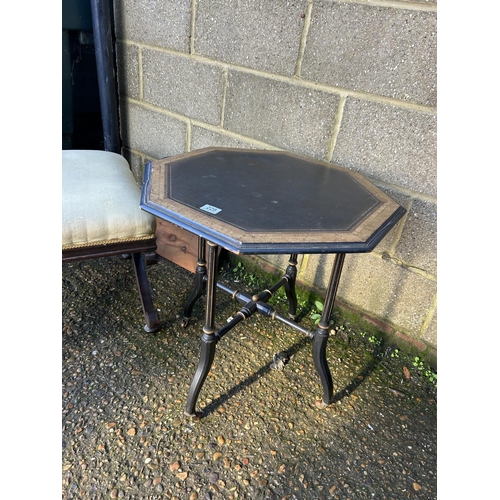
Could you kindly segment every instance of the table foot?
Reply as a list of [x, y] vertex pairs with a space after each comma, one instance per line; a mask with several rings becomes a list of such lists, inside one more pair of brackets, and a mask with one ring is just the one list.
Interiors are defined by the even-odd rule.
[[333, 382], [326, 358], [326, 349], [328, 337], [329, 336], [328, 331], [319, 327], [314, 334], [312, 352], [313, 350], [313, 360], [322, 384], [324, 393], [322, 402], [326, 405], [333, 403]]
[[203, 414], [200, 412], [195, 411], [195, 412], [191, 414], [189, 413], [185, 410], [185, 415], [194, 419], [199, 420], [203, 417]]
[[213, 333], [211, 334], [203, 333], [201, 341], [201, 353], [198, 367], [191, 384], [185, 409], [185, 413], [190, 416], [194, 416], [196, 403], [201, 389], [212, 365], [215, 353], [215, 348], [218, 340]]
[[315, 401], [315, 406], [319, 409], [323, 409], [331, 405], [328, 404], [326, 403], [321, 399], [319, 399]]
[[[151, 327], [147, 324], [145, 325], [144, 326], [144, 331], [147, 333], [155, 333], [159, 330], [159, 326]], [[155, 318], [149, 321], [150, 324], [156, 321], [157, 320], [156, 316]]]

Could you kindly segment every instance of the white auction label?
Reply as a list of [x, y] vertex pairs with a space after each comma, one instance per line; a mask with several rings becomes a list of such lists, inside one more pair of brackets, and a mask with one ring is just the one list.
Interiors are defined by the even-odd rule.
[[214, 214], [215, 214], [219, 213], [222, 209], [216, 207], [208, 204], [203, 205], [205, 206], [200, 207], [201, 210]]

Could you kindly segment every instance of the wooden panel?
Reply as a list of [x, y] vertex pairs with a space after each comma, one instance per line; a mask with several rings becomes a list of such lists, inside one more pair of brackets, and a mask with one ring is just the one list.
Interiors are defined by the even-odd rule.
[[163, 220], [157, 217], [156, 220], [156, 236], [157, 254], [178, 265], [194, 273], [196, 271], [198, 247], [198, 237], [191, 233], [169, 222]]

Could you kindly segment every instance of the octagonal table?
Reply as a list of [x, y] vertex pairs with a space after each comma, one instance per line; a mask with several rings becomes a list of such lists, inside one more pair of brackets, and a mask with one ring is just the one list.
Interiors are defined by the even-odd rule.
[[[217, 342], [237, 324], [257, 312], [288, 325], [312, 338], [314, 363], [323, 387], [322, 406], [333, 403], [333, 383], [326, 357], [326, 346], [329, 333], [329, 322], [346, 253], [370, 252], [405, 213], [405, 209], [360, 174], [348, 169], [288, 152], [222, 148], [207, 148], [151, 162], [146, 165], [140, 208], [198, 235], [198, 257], [194, 288], [184, 307], [183, 326], [187, 326], [195, 303], [206, 290], [206, 307], [199, 364], [190, 387], [186, 407], [186, 414], [194, 415], [197, 399], [213, 361]], [[283, 276], [277, 283], [260, 293], [254, 295], [232, 290], [217, 281], [219, 246], [237, 254], [290, 254], [288, 266]], [[298, 254], [317, 254], [336, 253], [330, 277], [321, 318], [315, 330], [310, 331], [295, 322], [297, 303], [295, 291], [296, 270]], [[237, 315], [216, 332], [214, 324], [217, 288], [229, 293], [243, 305]], [[283, 316], [267, 303], [273, 294], [283, 286], [289, 305], [288, 317]]]

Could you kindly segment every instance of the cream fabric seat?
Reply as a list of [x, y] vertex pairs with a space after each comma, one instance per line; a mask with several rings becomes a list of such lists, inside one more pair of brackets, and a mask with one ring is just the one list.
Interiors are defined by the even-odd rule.
[[158, 313], [152, 302], [142, 254], [146, 255], [148, 264], [156, 260], [155, 217], [140, 209], [141, 190], [136, 183], [127, 161], [120, 155], [109, 151], [89, 150], [62, 150], [62, 260], [77, 260], [119, 254], [132, 254], [133, 262], [146, 321], [146, 332], [158, 330], [159, 322]]
[[71, 248], [122, 241], [149, 239], [155, 236], [155, 217], [139, 208], [141, 190], [136, 183], [127, 161], [122, 156], [112, 152], [92, 150], [63, 150], [62, 190], [62, 209], [63, 217], [62, 244], [63, 248]]

